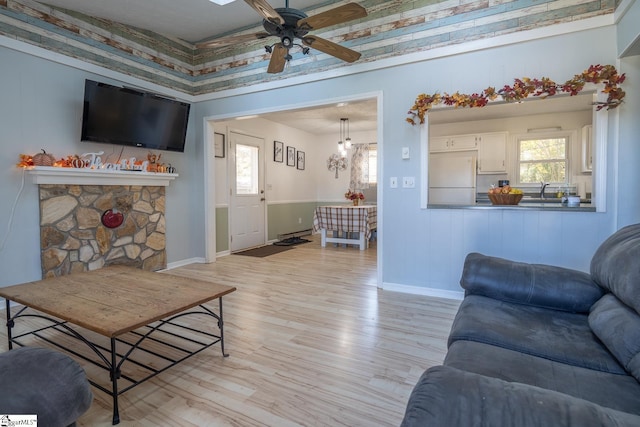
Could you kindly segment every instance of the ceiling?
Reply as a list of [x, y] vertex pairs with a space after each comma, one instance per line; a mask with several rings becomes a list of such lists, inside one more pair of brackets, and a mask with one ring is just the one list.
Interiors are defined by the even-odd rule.
[[[236, 0], [222, 7], [208, 0], [46, 0], [46, 4], [121, 23], [171, 37], [176, 37], [192, 43], [256, 26], [261, 23], [261, 17], [244, 0]], [[263, 114], [259, 117], [316, 134], [335, 134], [338, 138], [340, 130], [340, 118], [349, 118], [349, 132], [372, 131], [377, 129], [377, 99], [360, 101]], [[587, 95], [576, 108], [576, 97], [556, 96], [544, 102], [526, 102], [516, 105], [511, 104], [493, 105], [489, 108], [456, 109], [452, 108], [435, 108], [430, 115], [430, 123], [446, 123], [458, 121], [480, 120], [529, 114], [535, 114], [591, 108], [591, 96]], [[314, 10], [324, 6], [329, 9], [347, 1], [291, 0], [289, 6], [301, 10]], [[286, 0], [268, 0], [274, 8], [285, 7]]]
[[[42, 3], [78, 12], [94, 17], [106, 19], [171, 37], [176, 37], [192, 43], [260, 25], [262, 20], [259, 14], [243, 0], [237, 0], [222, 6], [207, 0], [47, 0]], [[309, 108], [293, 111], [279, 112], [259, 115], [263, 118], [316, 134], [334, 134], [339, 137], [340, 118], [349, 118], [350, 132], [376, 130], [377, 112], [376, 99], [365, 101], [350, 102], [340, 106], [334, 104], [319, 108]], [[345, 3], [345, 1], [291, 0], [288, 6], [302, 10], [313, 10], [325, 6], [331, 8]], [[269, 0], [269, 4], [274, 8], [285, 7], [287, 0]]]
[[[254, 9], [242, 0], [235, 0], [223, 7], [208, 0], [56, 0], [45, 0], [40, 3], [71, 10], [87, 15], [106, 19], [171, 37], [176, 37], [192, 43], [262, 24], [262, 19]], [[291, 0], [289, 6], [303, 11], [337, 3], [342, 5], [343, 1]], [[275, 8], [285, 7], [286, 0], [269, 0], [269, 4]]]
[[375, 131], [377, 128], [377, 99], [369, 99], [371, 100], [358, 101], [294, 110], [262, 114], [259, 117], [318, 135], [335, 134], [337, 142], [339, 137], [340, 129], [340, 118], [349, 118], [349, 129], [350, 133], [366, 131]]

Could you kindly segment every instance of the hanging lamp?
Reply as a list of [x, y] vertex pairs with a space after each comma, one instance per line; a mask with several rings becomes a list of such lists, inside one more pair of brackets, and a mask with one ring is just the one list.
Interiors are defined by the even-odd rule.
[[347, 137], [345, 139], [345, 149], [348, 150], [352, 148], [352, 142], [349, 133], [349, 119], [347, 118], [345, 119], [340, 119], [342, 120], [346, 120], [346, 133]]
[[347, 149], [348, 151], [352, 145], [351, 140], [348, 134], [349, 118], [340, 118], [340, 135], [338, 143], [338, 150], [344, 157], [347, 153]]

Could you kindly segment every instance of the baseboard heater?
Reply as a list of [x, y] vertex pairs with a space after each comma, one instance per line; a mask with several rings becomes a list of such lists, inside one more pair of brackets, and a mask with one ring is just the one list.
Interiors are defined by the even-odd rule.
[[279, 234], [278, 233], [277, 237], [279, 241], [272, 244], [277, 245], [286, 246], [309, 242], [309, 240], [301, 238], [304, 236], [308, 236], [312, 235], [312, 229], [306, 229], [304, 230], [297, 231], [289, 233]]

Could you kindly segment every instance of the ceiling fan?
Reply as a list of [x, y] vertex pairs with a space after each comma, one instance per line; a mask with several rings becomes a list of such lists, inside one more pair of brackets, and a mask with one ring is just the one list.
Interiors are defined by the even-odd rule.
[[[289, 7], [289, 0], [284, 8], [273, 8], [264, 0], [245, 0], [245, 2], [255, 9], [263, 18], [263, 26], [266, 32], [225, 37], [215, 39], [196, 44], [196, 48], [208, 48], [232, 45], [239, 43], [271, 37], [278, 37], [281, 41], [269, 46], [265, 46], [266, 51], [272, 54], [270, 60], [267, 71], [269, 73], [278, 73], [284, 70], [286, 62], [293, 59], [288, 50], [296, 45], [301, 47], [303, 54], [308, 54], [311, 47], [347, 62], [353, 62], [359, 59], [362, 54], [322, 38], [307, 34], [311, 31], [339, 24], [367, 16], [366, 9], [356, 3], [349, 3], [309, 17], [304, 12]], [[295, 39], [301, 39], [303, 46], [295, 43]]]

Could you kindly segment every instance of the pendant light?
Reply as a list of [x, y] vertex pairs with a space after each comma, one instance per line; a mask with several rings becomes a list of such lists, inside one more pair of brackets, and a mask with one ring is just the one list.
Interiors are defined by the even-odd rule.
[[352, 148], [352, 144], [351, 139], [349, 135], [349, 119], [347, 118], [345, 119], [340, 119], [342, 120], [346, 120], [347, 132], [347, 136], [345, 140], [345, 149], [348, 150]]
[[343, 156], [347, 153], [346, 152], [344, 141], [344, 123], [341, 118], [340, 125], [340, 131], [338, 145], [338, 149], [339, 153]]
[[340, 138], [338, 142], [338, 149], [340, 153], [344, 156], [347, 154], [347, 150], [351, 149], [352, 144], [349, 135], [349, 118], [340, 118]]

